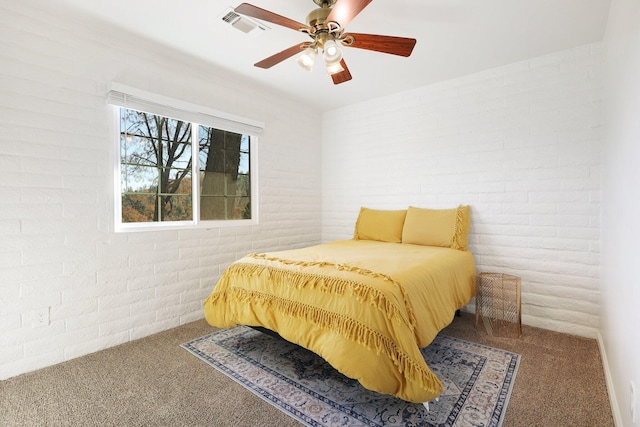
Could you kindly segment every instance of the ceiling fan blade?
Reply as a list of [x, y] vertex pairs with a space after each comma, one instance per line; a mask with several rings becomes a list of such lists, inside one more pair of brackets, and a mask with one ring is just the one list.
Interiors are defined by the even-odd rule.
[[235, 12], [241, 14], [289, 28], [298, 31], [302, 29], [311, 29], [309, 26], [258, 7], [247, 3], [242, 3], [234, 9]]
[[[391, 54], [407, 57], [410, 56], [416, 43], [416, 39], [410, 38], [399, 37], [368, 34], [353, 33], [349, 33], [344, 35], [347, 42], [345, 46], [357, 48]], [[350, 38], [353, 38], [353, 42], [348, 42]]]
[[279, 63], [289, 58], [302, 51], [302, 49], [309, 43], [303, 43], [295, 45], [276, 54], [262, 60], [255, 64], [253, 64], [257, 67], [266, 69], [270, 68]]
[[373, 0], [338, 0], [327, 17], [325, 22], [335, 22], [341, 26], [339, 27], [343, 29]]
[[335, 85], [342, 83], [343, 83], [352, 79], [352, 77], [347, 66], [343, 58], [341, 61], [341, 66], [345, 69], [341, 72], [334, 74], [331, 76], [333, 81]]

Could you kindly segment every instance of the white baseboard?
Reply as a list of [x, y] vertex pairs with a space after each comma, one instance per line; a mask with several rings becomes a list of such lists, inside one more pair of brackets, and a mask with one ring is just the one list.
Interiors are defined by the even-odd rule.
[[599, 330], [597, 332], [597, 340], [603, 364], [606, 384], [615, 426], [618, 427], [623, 427], [619, 404], [616, 396], [608, 360], [602, 336]]

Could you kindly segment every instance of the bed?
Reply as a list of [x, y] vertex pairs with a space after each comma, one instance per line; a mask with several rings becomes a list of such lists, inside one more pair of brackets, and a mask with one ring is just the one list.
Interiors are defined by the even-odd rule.
[[240, 324], [265, 328], [275, 332], [285, 339], [317, 353], [343, 374], [358, 381], [366, 388], [380, 393], [393, 395], [410, 402], [425, 403], [439, 396], [443, 389], [442, 383], [426, 364], [419, 349], [429, 345], [439, 332], [453, 320], [455, 312], [466, 305], [475, 293], [475, 264], [473, 256], [467, 249], [469, 210], [465, 205], [456, 209], [430, 210], [410, 207], [401, 211], [385, 211], [362, 208], [358, 217], [353, 239], [335, 241], [300, 249], [248, 255], [228, 266], [204, 305], [205, 317], [212, 326], [224, 328]]

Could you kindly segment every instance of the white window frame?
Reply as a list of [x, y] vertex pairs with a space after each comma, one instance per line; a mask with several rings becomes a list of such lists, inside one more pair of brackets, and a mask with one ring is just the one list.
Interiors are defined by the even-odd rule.
[[[259, 192], [258, 187], [258, 139], [264, 127], [262, 122], [233, 115], [164, 96], [114, 83], [107, 95], [107, 102], [112, 108], [113, 145], [114, 219], [114, 231], [119, 232], [178, 230], [200, 228], [205, 229], [257, 225], [258, 221]], [[192, 123], [192, 177], [199, 177], [199, 159], [198, 126], [205, 126], [242, 134], [250, 135], [249, 150], [249, 162], [251, 193], [251, 219], [209, 220], [200, 220], [200, 206], [199, 179], [192, 179], [192, 203], [193, 216], [191, 221], [170, 221], [122, 223], [122, 197], [120, 143], [120, 108], [126, 108], [164, 116], [183, 121]]]

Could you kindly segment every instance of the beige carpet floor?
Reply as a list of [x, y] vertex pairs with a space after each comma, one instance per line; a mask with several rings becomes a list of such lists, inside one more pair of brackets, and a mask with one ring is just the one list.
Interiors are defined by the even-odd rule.
[[[216, 427], [271, 426], [276, 427], [299, 426], [299, 423], [179, 347], [183, 343], [211, 332], [212, 328], [202, 320], [123, 345], [0, 382], [0, 426], [209, 426]], [[443, 331], [448, 335], [519, 353], [522, 358], [503, 426], [590, 426], [605, 427], [614, 425], [606, 388], [603, 367], [596, 341], [524, 326], [520, 339], [490, 337], [483, 331], [475, 331], [473, 315], [464, 313]]]

